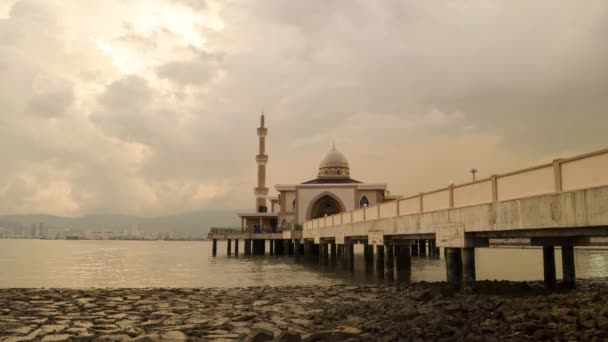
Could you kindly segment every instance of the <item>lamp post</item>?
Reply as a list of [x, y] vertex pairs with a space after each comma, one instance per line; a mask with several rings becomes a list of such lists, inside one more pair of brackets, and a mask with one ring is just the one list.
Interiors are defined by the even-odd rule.
[[476, 168], [472, 168], [470, 171], [472, 175], [473, 181], [474, 183], [476, 180], [476, 174], [478, 170]]

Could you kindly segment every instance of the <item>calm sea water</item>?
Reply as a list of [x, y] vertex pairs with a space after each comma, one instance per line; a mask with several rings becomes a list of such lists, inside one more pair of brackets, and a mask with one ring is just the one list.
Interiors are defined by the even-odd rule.
[[[29, 288], [48, 287], [74, 288], [105, 287], [233, 287], [269, 285], [325, 285], [343, 283], [380, 282], [374, 272], [366, 272], [360, 246], [355, 247], [356, 256], [355, 272], [348, 272], [338, 265], [319, 265], [320, 262], [281, 256], [247, 257], [243, 255], [227, 257], [225, 243], [218, 242], [218, 257], [211, 257], [211, 242], [120, 241], [9, 240], [0, 240], [0, 288], [25, 287]], [[538, 249], [476, 249], [477, 279], [534, 280], [542, 279], [542, 250]], [[575, 250], [577, 278], [608, 277], [608, 250]], [[445, 280], [444, 260], [413, 257], [412, 262], [412, 272], [407, 281], [438, 281]], [[556, 251], [557, 277], [561, 277], [560, 251]]]

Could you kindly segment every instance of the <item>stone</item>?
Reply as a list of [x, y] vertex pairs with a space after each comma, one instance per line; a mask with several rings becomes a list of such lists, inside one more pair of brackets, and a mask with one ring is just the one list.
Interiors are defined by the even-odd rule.
[[277, 337], [276, 342], [298, 342], [302, 341], [302, 337], [297, 333], [288, 331], [284, 331]]
[[274, 334], [270, 331], [265, 329], [257, 328], [247, 335], [243, 340], [243, 342], [255, 342], [272, 341], [274, 338]]
[[40, 341], [45, 342], [56, 342], [71, 341], [69, 340], [73, 337], [71, 335], [65, 334], [56, 334], [54, 335], [50, 334], [52, 335], [47, 335]]
[[598, 316], [597, 318], [596, 316], [596, 321], [598, 329], [603, 330], [608, 330], [608, 318], [607, 318], [604, 316]]
[[161, 340], [166, 341], [184, 341], [188, 340], [188, 336], [183, 333], [184, 332], [178, 331], [166, 331], [168, 332], [163, 332], [160, 334]]

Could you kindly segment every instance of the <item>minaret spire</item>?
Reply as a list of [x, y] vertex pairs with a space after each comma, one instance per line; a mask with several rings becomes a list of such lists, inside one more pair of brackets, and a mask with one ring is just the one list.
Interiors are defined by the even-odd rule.
[[266, 165], [268, 161], [268, 156], [265, 150], [265, 138], [268, 132], [267, 128], [265, 126], [265, 120], [263, 108], [262, 109], [260, 119], [260, 126], [257, 130], [257, 134], [259, 138], [259, 151], [256, 157], [258, 167], [257, 174], [257, 185], [254, 189], [254, 194], [256, 198], [256, 212], [260, 213], [267, 212], [267, 198], [269, 190], [266, 186]]

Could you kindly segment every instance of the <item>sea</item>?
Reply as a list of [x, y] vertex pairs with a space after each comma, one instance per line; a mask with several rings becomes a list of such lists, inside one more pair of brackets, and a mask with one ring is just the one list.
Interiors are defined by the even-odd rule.
[[[326, 263], [310, 258], [287, 256], [247, 256], [242, 254], [227, 256], [225, 242], [218, 242], [218, 256], [212, 256], [212, 244], [208, 241], [159, 241], [19, 240], [5, 239], [0, 241], [0, 288], [126, 288], [166, 287], [185, 288], [310, 285], [354, 284], [388, 282], [444, 281], [446, 277], [444, 257], [412, 257], [412, 273], [398, 275], [393, 279], [382, 278], [383, 273], [365, 266], [361, 246], [355, 246], [355, 271], [346, 270], [341, 263], [331, 261]], [[532, 248], [477, 248], [476, 253], [476, 272], [478, 280], [541, 280], [543, 275], [542, 262], [542, 249]], [[576, 274], [578, 278], [608, 277], [608, 249], [575, 249]], [[561, 261], [559, 248], [556, 253], [557, 277], [561, 278]]]

